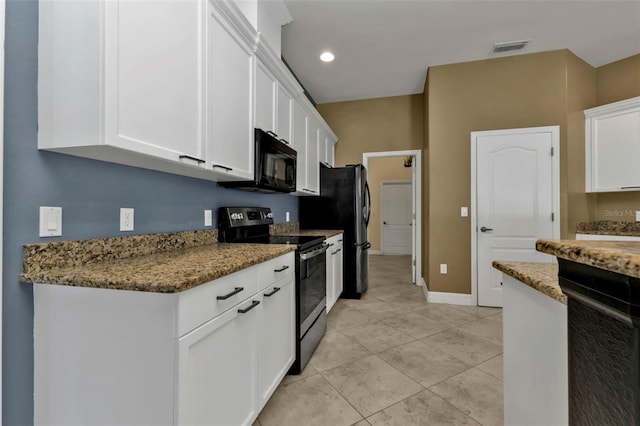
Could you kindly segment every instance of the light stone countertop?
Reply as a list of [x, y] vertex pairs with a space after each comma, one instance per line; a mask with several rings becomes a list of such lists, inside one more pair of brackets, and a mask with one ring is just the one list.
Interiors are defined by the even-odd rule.
[[36, 283], [167, 293], [179, 292], [296, 250], [296, 245], [254, 244], [231, 244], [217, 243], [217, 230], [206, 230], [114, 237], [24, 245], [24, 270], [19, 278], [21, 282]]
[[536, 244], [536, 249], [541, 252], [555, 256], [559, 258], [629, 276], [637, 278], [640, 278], [640, 242], [628, 241], [600, 241], [578, 240], [538, 240]]
[[513, 262], [507, 261], [493, 261], [493, 267], [550, 297], [566, 305], [567, 301], [566, 295], [564, 295], [558, 283], [558, 265], [554, 263]]

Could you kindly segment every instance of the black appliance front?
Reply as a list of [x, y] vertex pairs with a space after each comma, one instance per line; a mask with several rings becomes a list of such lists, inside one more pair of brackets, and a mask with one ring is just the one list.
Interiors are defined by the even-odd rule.
[[326, 330], [326, 245], [320, 247], [317, 246], [297, 253], [296, 272], [297, 279], [296, 292], [296, 298], [298, 305], [296, 311], [296, 330], [299, 343], [296, 347], [296, 360], [288, 373], [299, 374], [305, 367]]
[[299, 220], [302, 228], [331, 229], [340, 229], [344, 231], [344, 242], [343, 246], [344, 256], [343, 278], [344, 286], [342, 297], [359, 299], [368, 287], [368, 249], [372, 246], [367, 240], [367, 229], [370, 213], [370, 195], [366, 177], [366, 170], [362, 164], [336, 168], [320, 168], [320, 197], [305, 197], [300, 200]]
[[245, 181], [235, 181], [219, 182], [218, 185], [229, 188], [239, 189], [260, 192], [294, 192], [296, 189], [296, 176], [297, 152], [272, 134], [256, 128], [255, 130], [254, 153], [254, 179]]

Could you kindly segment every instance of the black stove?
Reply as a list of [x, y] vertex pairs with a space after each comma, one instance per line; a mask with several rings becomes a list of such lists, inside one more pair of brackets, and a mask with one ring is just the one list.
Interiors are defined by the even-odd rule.
[[224, 207], [218, 209], [218, 241], [229, 243], [278, 244], [287, 244], [296, 245], [296, 330], [297, 334], [296, 349], [296, 360], [290, 370], [291, 375], [300, 373], [310, 358], [326, 330], [326, 252], [327, 246], [324, 242], [324, 237], [292, 235], [269, 235], [269, 225], [273, 224], [273, 214], [269, 208], [247, 207]]

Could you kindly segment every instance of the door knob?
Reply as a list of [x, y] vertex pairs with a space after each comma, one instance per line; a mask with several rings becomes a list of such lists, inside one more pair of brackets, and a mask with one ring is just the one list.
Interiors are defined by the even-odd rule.
[[387, 224], [385, 220], [383, 223], [385, 226]]
[[494, 231], [493, 230], [492, 228], [488, 228], [484, 226], [483, 225], [480, 229], [481, 233], [482, 232]]

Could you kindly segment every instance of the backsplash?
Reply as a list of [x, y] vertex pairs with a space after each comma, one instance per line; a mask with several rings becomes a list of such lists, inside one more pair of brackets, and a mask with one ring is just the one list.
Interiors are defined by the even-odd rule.
[[24, 273], [34, 273], [47, 269], [57, 267], [70, 267], [97, 262], [141, 256], [146, 256], [171, 250], [187, 248], [216, 243], [217, 239], [217, 230], [204, 230], [130, 236], [67, 241], [36, 244], [25, 244], [24, 249]]
[[299, 222], [286, 222], [282, 223], [276, 223], [269, 226], [269, 235], [276, 235], [281, 234], [279, 235], [297, 234], [299, 231]]
[[603, 221], [595, 221], [593, 222], [578, 222], [576, 225], [576, 233], [589, 233], [593, 234], [616, 235], [636, 236], [640, 236], [640, 222]]

